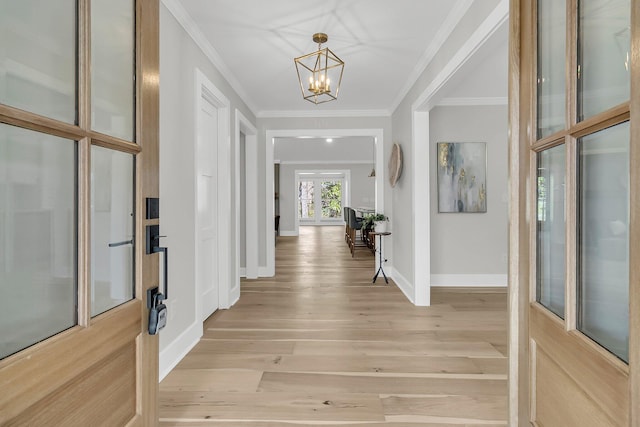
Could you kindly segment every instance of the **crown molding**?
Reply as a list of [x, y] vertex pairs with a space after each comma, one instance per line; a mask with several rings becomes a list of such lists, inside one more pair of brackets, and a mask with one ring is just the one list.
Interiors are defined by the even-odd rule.
[[255, 106], [250, 100], [249, 96], [236, 78], [232, 72], [224, 62], [219, 54], [209, 42], [198, 26], [181, 4], [176, 0], [162, 0], [162, 4], [165, 6], [205, 55], [218, 70], [236, 93], [251, 111], [255, 115], [257, 110]]
[[473, 0], [458, 0], [445, 20], [438, 30], [432, 41], [423, 54], [412, 72], [408, 77], [403, 87], [399, 92], [390, 109], [392, 112], [395, 111], [402, 101], [408, 94], [419, 78], [433, 59], [443, 44], [455, 29], [473, 3]]
[[335, 165], [371, 165], [373, 164], [372, 160], [278, 160], [279, 164], [284, 165], [316, 165], [320, 164]]
[[271, 111], [262, 111], [257, 114], [255, 118], [293, 118], [342, 117], [391, 117], [391, 110], [273, 110]]
[[440, 71], [438, 74], [412, 104], [411, 111], [433, 107], [433, 105], [428, 105], [432, 102], [435, 95], [446, 83], [475, 53], [498, 29], [508, 21], [509, 13], [509, 0], [501, 0], [490, 14]]
[[508, 97], [457, 97], [455, 98], [444, 98], [437, 103], [436, 106], [506, 106], [508, 103]]

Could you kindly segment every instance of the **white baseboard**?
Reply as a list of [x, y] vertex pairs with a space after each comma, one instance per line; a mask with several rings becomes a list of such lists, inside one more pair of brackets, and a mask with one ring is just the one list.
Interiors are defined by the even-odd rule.
[[231, 289], [229, 295], [230, 296], [229, 301], [229, 306], [227, 307], [219, 307], [222, 309], [227, 309], [233, 306], [239, 300], [240, 296], [240, 285], [238, 285]]
[[271, 271], [268, 267], [264, 266], [260, 266], [258, 270], [258, 277], [272, 277], [275, 275], [275, 271]]
[[508, 278], [507, 274], [431, 274], [431, 286], [434, 287], [506, 287], [508, 282]]
[[170, 372], [189, 352], [199, 341], [203, 334], [203, 323], [196, 321], [185, 330], [172, 342], [164, 349], [159, 352], [159, 381], [162, 381]]
[[412, 304], [415, 304], [415, 290], [413, 285], [401, 274], [392, 267], [390, 268], [386, 268], [389, 272], [389, 276], [396, 283], [398, 287]]
[[279, 232], [279, 236], [286, 237], [295, 237], [299, 235], [299, 234], [297, 231], [293, 230], [280, 230]]
[[239, 270], [239, 276], [241, 277], [245, 277], [246, 279], [246, 267], [241, 267]]

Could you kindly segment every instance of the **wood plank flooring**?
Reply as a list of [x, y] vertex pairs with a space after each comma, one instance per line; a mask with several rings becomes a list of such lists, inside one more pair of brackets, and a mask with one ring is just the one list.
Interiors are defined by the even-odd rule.
[[414, 307], [394, 284], [384, 285], [383, 279], [371, 284], [374, 269], [373, 254], [361, 248], [353, 259], [343, 238], [343, 227], [300, 227], [300, 237], [279, 237], [276, 249], [276, 277], [242, 282], [241, 300], [229, 310], [217, 312], [206, 321], [203, 339], [160, 384], [160, 426], [296, 427], [317, 425], [370, 427], [505, 426], [507, 417], [506, 292], [502, 289], [433, 289], [432, 307]]

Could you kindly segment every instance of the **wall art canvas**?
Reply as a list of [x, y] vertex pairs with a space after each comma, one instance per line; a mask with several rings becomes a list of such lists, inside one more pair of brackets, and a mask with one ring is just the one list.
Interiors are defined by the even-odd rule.
[[438, 213], [483, 213], [487, 212], [486, 199], [486, 142], [466, 142], [462, 143], [440, 142], [437, 146], [437, 175], [438, 197]]

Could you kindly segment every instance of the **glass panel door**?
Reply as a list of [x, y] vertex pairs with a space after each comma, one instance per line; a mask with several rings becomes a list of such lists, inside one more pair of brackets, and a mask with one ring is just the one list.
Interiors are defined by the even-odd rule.
[[564, 318], [565, 302], [565, 258], [565, 223], [566, 219], [565, 212], [565, 145], [560, 145], [538, 153], [538, 172], [537, 183], [538, 187], [537, 208], [537, 291], [536, 300], [561, 318]]
[[129, 141], [134, 141], [135, 73], [135, 5], [133, 0], [91, 0], [91, 59], [92, 63], [91, 88], [91, 125], [93, 130]]
[[72, 141], [7, 125], [0, 123], [0, 296], [0, 359], [14, 353], [71, 327], [77, 324], [76, 221], [76, 143]]
[[313, 220], [315, 217], [315, 182], [307, 180], [305, 181], [299, 181], [298, 186], [298, 217], [301, 221], [308, 220]]
[[132, 155], [96, 146], [92, 146], [91, 189], [92, 240], [91, 315], [94, 316], [132, 299], [134, 295], [134, 273], [133, 269], [134, 253], [133, 249], [134, 243], [134, 211], [133, 206], [134, 160]]
[[332, 180], [330, 181], [321, 181], [321, 193], [322, 219], [342, 219], [342, 180]]
[[578, 329], [623, 360], [628, 362], [629, 340], [629, 149], [629, 123], [627, 122], [583, 138], [579, 142], [579, 189], [578, 250]]
[[580, 121], [611, 108], [628, 100], [630, 91], [630, 12], [630, 0], [611, 0], [604, 2], [600, 0], [580, 0], [579, 4], [578, 73], [578, 113]]
[[308, 224], [312, 223], [316, 224], [338, 222], [343, 222], [344, 188], [344, 178], [323, 178], [322, 175], [338, 175], [342, 177], [343, 173], [323, 172], [304, 172], [299, 175], [307, 175], [303, 178], [299, 177], [297, 183], [298, 192], [297, 217], [299, 222]]
[[76, 0], [41, 1], [37, 0], [0, 0], [0, 103], [71, 124], [77, 124], [77, 13]]
[[544, 138], [565, 128], [565, 92], [566, 84], [565, 80], [566, 26], [566, 6], [563, 1], [553, 0], [538, 0], [537, 5], [538, 21], [538, 33], [537, 42], [539, 48], [537, 54], [537, 135], [538, 139]]

